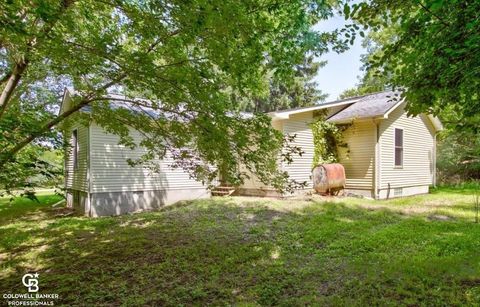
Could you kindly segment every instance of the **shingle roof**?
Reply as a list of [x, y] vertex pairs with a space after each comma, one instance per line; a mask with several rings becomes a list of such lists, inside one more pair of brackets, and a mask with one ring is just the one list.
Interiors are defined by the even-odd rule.
[[[152, 102], [145, 99], [135, 98], [131, 98], [127, 96], [115, 94], [109, 94], [104, 97], [111, 99], [108, 102], [109, 107], [114, 110], [117, 109], [126, 109], [136, 113], [142, 114], [146, 114], [154, 118], [177, 119], [178, 121], [179, 117], [177, 113], [165, 111], [160, 111], [153, 108], [146, 106]], [[232, 117], [237, 116], [242, 119], [250, 119], [253, 117], [253, 113], [245, 112], [229, 112], [225, 115]], [[81, 111], [87, 113], [92, 113], [92, 105], [86, 105], [81, 108]], [[196, 116], [196, 112], [191, 111], [189, 112], [184, 111], [183, 114], [189, 114], [192, 118]], [[140, 102], [139, 104], [131, 103], [134, 101]], [[180, 106], [179, 108], [181, 111], [182, 109]]]
[[400, 92], [387, 91], [365, 96], [356, 102], [350, 105], [327, 119], [327, 121], [334, 122], [342, 122], [357, 119], [375, 118], [386, 114], [401, 101]]
[[[331, 107], [344, 106], [342, 110], [329, 117], [327, 121], [339, 123], [346, 122], [356, 119], [362, 119], [388, 116], [389, 112], [402, 102], [399, 92], [387, 91], [383, 92], [354, 97], [330, 102], [309, 107], [299, 108], [268, 113], [274, 118], [286, 119], [290, 113], [296, 113], [309, 112]], [[155, 117], [159, 117], [158, 112], [150, 108], [129, 105], [120, 101], [110, 101], [111, 108], [128, 108], [135, 112], [143, 112]], [[443, 129], [441, 122], [434, 115], [428, 115], [434, 126], [438, 131]], [[253, 117], [253, 113], [243, 112], [231, 113], [229, 115], [234, 116], [235, 114], [241, 118], [247, 119]], [[125, 96], [110, 94], [109, 97], [120, 100], [126, 98]], [[163, 118], [172, 118], [175, 116], [166, 112], [161, 112]], [[91, 112], [91, 106], [84, 106], [81, 111], [87, 112]], [[68, 88], [66, 91], [71, 92]], [[286, 118], [283, 114], [287, 114]]]
[[344, 104], [352, 103], [356, 101], [361, 98], [365, 97], [368, 95], [364, 95], [360, 96], [350, 97], [333, 101], [323, 102], [312, 106], [302, 107], [293, 108], [275, 111], [269, 112], [271, 114], [277, 114], [294, 112], [301, 111], [311, 111], [312, 109], [321, 108], [325, 108], [329, 107], [333, 105], [337, 105], [340, 103], [346, 103]]

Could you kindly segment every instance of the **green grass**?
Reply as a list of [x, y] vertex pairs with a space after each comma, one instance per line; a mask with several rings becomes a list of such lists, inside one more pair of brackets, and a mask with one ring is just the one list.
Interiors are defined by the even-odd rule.
[[472, 193], [476, 188], [437, 188], [432, 194], [386, 201], [345, 198], [332, 199], [328, 202], [316, 197], [309, 200], [279, 200], [252, 198], [218, 198], [183, 203], [166, 208], [162, 211], [96, 219], [61, 215], [65, 209], [50, 207], [58, 198], [51, 196], [41, 196], [41, 204], [19, 199], [12, 205], [0, 199], [0, 292], [25, 293], [20, 280], [24, 272], [36, 271], [40, 273], [40, 291], [44, 293], [59, 293], [61, 305], [172, 305], [306, 305], [477, 305], [480, 300], [480, 224], [475, 224]]

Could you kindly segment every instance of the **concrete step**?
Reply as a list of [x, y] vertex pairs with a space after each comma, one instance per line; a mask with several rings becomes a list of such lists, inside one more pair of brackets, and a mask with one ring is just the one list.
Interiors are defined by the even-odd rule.
[[227, 192], [213, 191], [211, 192], [212, 196], [227, 196], [231, 193]]
[[213, 189], [211, 193], [213, 197], [214, 196], [228, 196], [234, 193], [236, 189], [235, 187], [227, 186], [218, 186]]
[[221, 186], [219, 187], [215, 187], [214, 190], [218, 190], [227, 191], [234, 190], [237, 188], [233, 187], [229, 187]]

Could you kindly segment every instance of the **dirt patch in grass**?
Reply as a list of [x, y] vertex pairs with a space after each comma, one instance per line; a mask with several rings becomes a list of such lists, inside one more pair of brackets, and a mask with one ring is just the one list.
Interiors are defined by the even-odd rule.
[[428, 218], [429, 220], [442, 221], [450, 221], [455, 219], [449, 216], [443, 215], [429, 215]]

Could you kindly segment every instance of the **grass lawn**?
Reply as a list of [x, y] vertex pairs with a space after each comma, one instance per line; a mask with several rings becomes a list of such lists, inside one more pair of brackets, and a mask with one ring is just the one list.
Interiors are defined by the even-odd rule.
[[0, 293], [26, 293], [20, 279], [25, 272], [39, 272], [40, 293], [59, 293], [59, 303], [67, 305], [208, 305], [305, 305], [478, 305], [480, 301], [480, 224], [474, 224], [473, 194], [475, 186], [460, 188], [439, 188], [429, 195], [386, 201], [375, 201], [352, 198], [339, 198], [326, 202], [316, 198], [309, 200], [279, 200], [252, 198], [216, 198], [182, 203], [160, 211], [105, 218], [61, 217], [63, 209], [50, 206], [60, 199], [54, 196], [40, 196], [41, 204], [26, 200], [17, 200], [11, 205], [4, 199], [0, 201]]

